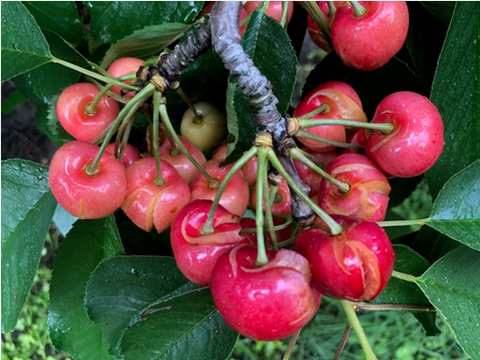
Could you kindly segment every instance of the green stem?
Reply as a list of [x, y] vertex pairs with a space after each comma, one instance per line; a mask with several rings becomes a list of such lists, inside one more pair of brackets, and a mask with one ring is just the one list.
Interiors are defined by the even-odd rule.
[[161, 168], [161, 164], [159, 150], [159, 115], [160, 107], [162, 96], [159, 91], [154, 91], [153, 112], [153, 128], [152, 137], [151, 142], [152, 140], [153, 150], [156, 164], [157, 174], [155, 181], [154, 179], [154, 184], [158, 186], [163, 186], [166, 182], [162, 175]]
[[193, 113], [194, 115], [194, 120], [193, 118], [194, 123], [197, 123], [196, 121], [200, 121], [198, 123], [200, 123], [201, 121], [201, 117], [198, 113], [196, 109], [193, 104], [180, 87], [179, 86], [176, 90], [177, 93], [188, 106]]
[[[188, 151], [176, 133], [174, 128], [169, 118], [165, 103], [160, 104], [160, 114], [164, 124], [180, 150], [189, 160], [202, 174], [212, 186], [216, 184], [216, 182], [208, 173]], [[162, 99], [165, 100], [165, 98]]]
[[[262, 179], [263, 193], [264, 191], [263, 201], [265, 204], [265, 215], [267, 222], [267, 227], [270, 234], [271, 240], [275, 251], [278, 251], [278, 245], [274, 228], [272, 213], [272, 204], [271, 193], [269, 197], [269, 189], [268, 176], [263, 176]], [[270, 186], [270, 190], [276, 193], [278, 186]], [[257, 208], [260, 206], [257, 201]], [[275, 198], [275, 194], [273, 198]]]
[[359, 17], [363, 16], [366, 12], [367, 11], [365, 7], [361, 5], [358, 1], [350, 1], [350, 3], [352, 6], [354, 10], [355, 17]]
[[280, 23], [284, 28], [287, 24], [287, 20], [289, 3], [288, 1], [287, 1], [282, 1], [282, 14], [281, 16]]
[[393, 277], [409, 282], [413, 283], [417, 283], [419, 279], [419, 278], [409, 274], [407, 274], [393, 270], [392, 274], [392, 278]]
[[244, 154], [232, 167], [227, 173], [224, 178], [219, 187], [216, 194], [206, 222], [202, 228], [201, 233], [205, 235], [208, 234], [213, 233], [213, 219], [221, 197], [224, 191], [230, 180], [238, 170], [239, 170], [252, 158], [257, 154], [257, 147], [252, 147], [249, 151]]
[[429, 221], [430, 221], [430, 218], [424, 218], [424, 219], [404, 220], [399, 220], [381, 221], [377, 222], [378, 225], [382, 227], [390, 227], [405, 226], [418, 225], [422, 226]]
[[421, 311], [430, 312], [434, 310], [434, 308], [424, 306], [404, 304], [375, 304], [363, 303], [359, 303], [358, 308], [363, 310], [370, 311]]
[[289, 151], [290, 156], [295, 159], [299, 161], [320, 175], [325, 179], [337, 187], [340, 193], [344, 194], [348, 193], [350, 189], [350, 184], [342, 182], [337, 179], [329, 174], [324, 170], [318, 166], [305, 155], [309, 154], [298, 148], [291, 148]]
[[107, 132], [97, 155], [92, 164], [91, 164], [86, 168], [86, 172], [92, 175], [97, 172], [97, 168], [105, 149], [116, 131], [117, 131], [117, 128], [126, 115], [131, 111], [136, 111], [153, 93], [155, 89], [154, 84], [148, 84], [145, 88], [140, 91], [120, 112], [118, 116], [110, 126], [108, 132]]
[[[111, 98], [122, 104], [125, 104], [129, 102], [130, 100], [125, 98], [121, 96], [116, 94], [109, 90], [107, 93], [107, 95]], [[87, 76], [87, 80], [91, 83], [98, 87], [98, 88], [102, 88], [103, 86], [101, 83], [96, 80], [92, 78], [88, 78]]]
[[354, 305], [352, 302], [345, 300], [340, 300], [341, 304], [346, 314], [346, 316], [350, 325], [355, 332], [359, 340], [366, 357], [366, 360], [377, 360], [377, 358], [373, 351], [361, 324], [360, 323], [358, 318], [354, 309]]
[[352, 329], [352, 327], [347, 323], [346, 327], [343, 334], [342, 338], [335, 354], [333, 360], [339, 360], [343, 351], [345, 347], [350, 334]]
[[333, 1], [327, 1], [328, 6], [329, 10], [329, 18], [332, 18], [336, 12], [336, 8]]
[[136, 91], [140, 89], [138, 87], [123, 83], [115, 78], [110, 78], [99, 74], [81, 67], [73, 64], [67, 61], [61, 59], [55, 58], [51, 61], [61, 65], [78, 72], [86, 76], [88, 76], [108, 84], [110, 84], [131, 90]]
[[264, 234], [264, 218], [262, 202], [263, 202], [263, 192], [264, 188], [263, 183], [263, 179], [267, 177], [267, 160], [268, 148], [260, 147], [258, 150], [257, 186], [257, 190], [256, 199], [257, 203], [256, 214], [257, 240], [257, 258], [255, 264], [259, 266], [266, 264], [268, 260], [266, 253]]
[[315, 1], [300, 1], [301, 4], [308, 14], [314, 21], [317, 26], [318, 26], [324, 37], [327, 42], [330, 43], [330, 26], [325, 18], [325, 17]]
[[129, 137], [131, 132], [131, 130], [133, 127], [133, 121], [129, 121], [127, 124], [124, 134], [122, 137], [121, 145], [119, 154], [118, 159], [121, 161], [123, 161], [124, 156], [128, 142]]
[[324, 112], [327, 113], [330, 111], [330, 105], [326, 103], [324, 103], [312, 111], [303, 115], [299, 116], [298, 118], [302, 120], [308, 120], [317, 115]]
[[295, 136], [309, 139], [317, 141], [323, 143], [339, 147], [346, 148], [361, 150], [363, 147], [357, 145], [341, 142], [336, 141], [321, 137], [312, 134], [304, 130], [300, 130]]
[[101, 99], [113, 86], [112, 84], [108, 84], [103, 87], [97, 95], [92, 102], [85, 107], [85, 112], [86, 114], [91, 116], [95, 115], [96, 109], [98, 103]]
[[285, 169], [275, 154], [271, 149], [268, 153], [268, 158], [274, 167], [279, 171], [282, 176], [287, 182], [291, 189], [297, 193], [311, 208], [318, 216], [322, 218], [330, 229], [332, 235], [338, 235], [342, 233], [344, 229], [335, 221], [323, 210], [304, 193], [295, 182]]
[[300, 119], [300, 128], [302, 129], [325, 125], [340, 125], [348, 127], [362, 128], [381, 131], [384, 134], [390, 134], [394, 129], [394, 125], [391, 123], [372, 123], [356, 121], [349, 120], [335, 119], [312, 119], [308, 120]]
[[[123, 144], [127, 142], [133, 122], [131, 120], [135, 115], [138, 110], [134, 107], [126, 114], [122, 121], [121, 125], [118, 127], [116, 140], [115, 143], [115, 154], [118, 154], [118, 159], [121, 160], [123, 159], [124, 145]], [[120, 142], [122, 142], [122, 148], [119, 155], [118, 149], [120, 145]]]
[[283, 357], [283, 360], [289, 360], [290, 356], [294, 349], [294, 348], [299, 336], [302, 329], [299, 329], [293, 334], [288, 346], [288, 347]]

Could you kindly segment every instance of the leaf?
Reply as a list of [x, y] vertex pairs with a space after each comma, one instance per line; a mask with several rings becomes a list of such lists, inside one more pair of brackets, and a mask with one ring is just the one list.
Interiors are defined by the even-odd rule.
[[433, 205], [431, 218], [425, 223], [440, 232], [476, 250], [480, 250], [480, 160], [478, 160], [453, 176], [443, 187]]
[[[63, 128], [58, 119], [56, 111], [56, 105], [59, 96], [53, 96], [48, 105], [46, 105], [48, 108], [46, 116], [46, 126], [49, 128], [44, 130], [43, 127], [39, 126], [43, 131], [48, 133], [50, 138], [54, 141], [56, 145], [60, 146], [75, 139]], [[39, 116], [44, 116], [44, 112], [40, 112]]]
[[98, 325], [93, 324], [87, 316], [84, 306], [84, 299], [87, 280], [93, 271], [102, 260], [121, 254], [123, 250], [113, 215], [97, 220], [81, 220], [77, 221], [62, 243], [55, 257], [50, 292], [50, 304], [48, 321], [50, 336], [56, 348], [66, 352], [78, 360], [105, 359], [113, 359], [108, 353], [108, 346]]
[[455, 1], [421, 1], [420, 3], [427, 9], [435, 16], [442, 21], [445, 25], [449, 25], [455, 6]]
[[442, 155], [436, 163], [426, 174], [432, 196], [435, 198], [445, 182], [454, 174], [473, 162], [480, 158], [480, 106], [480, 40], [480, 2], [457, 2], [452, 20], [439, 61], [434, 80], [430, 99], [438, 108], [443, 118], [445, 131], [445, 144]]
[[138, 30], [150, 25], [157, 25], [164, 22], [191, 23], [196, 17], [203, 7], [203, 2], [184, 1], [180, 2], [164, 1], [160, 2], [132, 1], [96, 1], [85, 3], [88, 8], [91, 15], [91, 20], [89, 36], [100, 40], [105, 43], [115, 43]]
[[480, 253], [464, 247], [460, 247], [452, 251], [433, 265], [419, 278], [417, 283], [451, 329], [459, 344], [472, 359], [480, 359], [480, 344], [478, 340], [480, 336], [480, 279], [478, 275], [480, 270]]
[[[377, 299], [372, 302], [376, 304], [400, 304], [426, 306], [430, 305], [428, 301], [418, 287], [414, 284], [392, 277], [387, 286]], [[402, 245], [394, 245], [396, 257], [394, 270], [416, 276], [418, 276], [425, 272], [429, 267], [429, 263], [417, 253], [406, 246]]]
[[302, 97], [304, 97], [315, 88], [324, 82], [334, 80], [342, 81], [347, 83], [355, 89], [362, 101], [363, 108], [369, 118], [372, 118], [377, 106], [382, 99], [394, 92], [407, 90], [419, 93], [428, 96], [429, 92], [428, 88], [415, 73], [411, 70], [407, 64], [394, 57], [384, 66], [374, 71], [368, 72], [362, 71], [345, 66], [335, 53], [332, 50], [310, 73], [302, 90]]
[[121, 57], [137, 57], [146, 58], [149, 56], [157, 55], [164, 50], [164, 49], [182, 36], [184, 32], [188, 30], [191, 26], [180, 23], [164, 23], [164, 24], [148, 26], [140, 30], [136, 31], [132, 34], [120, 40], [110, 47], [100, 65], [104, 68], [107, 68], [111, 63], [114, 60]]
[[236, 342], [238, 334], [227, 326], [223, 321], [215, 307], [208, 288], [203, 288], [177, 297], [169, 301], [161, 302], [150, 309], [145, 315], [144, 319], [126, 330], [121, 340], [121, 353], [125, 360], [152, 359], [169, 359], [222, 360], [228, 358]]
[[1, 2], [2, 23], [1, 42], [2, 73], [1, 82], [5, 81], [29, 71], [52, 61], [53, 56], [50, 52], [48, 44], [34, 18], [25, 7], [18, 1]]
[[41, 254], [45, 240], [56, 206], [56, 202], [50, 190], [48, 182], [48, 168], [44, 166], [28, 161], [15, 159], [1, 162], [1, 214], [1, 269], [2, 273], [1, 282], [1, 299], [2, 333], [13, 330], [31, 287], [40, 261]]
[[34, 17], [39, 26], [43, 29], [49, 30], [56, 33], [63, 38], [71, 43], [78, 45], [83, 43], [82, 23], [74, 1], [60, 1], [56, 2], [46, 1], [27, 1], [22, 2]]
[[264, 76], [269, 80], [273, 87], [273, 92], [280, 102], [276, 105], [281, 115], [285, 115], [288, 109], [293, 93], [296, 81], [298, 61], [296, 55], [289, 38], [282, 26], [274, 19], [265, 15], [260, 9], [253, 12], [245, 31], [243, 39], [243, 47], [246, 53], [250, 56], [257, 67]]
[[101, 263], [92, 275], [87, 285], [85, 300], [85, 305], [90, 318], [102, 328], [103, 333], [111, 348], [118, 352], [118, 343], [124, 329], [142, 320], [142, 314], [152, 305], [191, 291], [197, 287], [189, 282], [177, 268], [175, 261], [172, 257], [144, 256], [123, 256], [110, 259]]
[[460, 243], [451, 239], [448, 237], [427, 226], [423, 226], [420, 230], [415, 238], [407, 245], [427, 259], [431, 263], [436, 261], [460, 245]]

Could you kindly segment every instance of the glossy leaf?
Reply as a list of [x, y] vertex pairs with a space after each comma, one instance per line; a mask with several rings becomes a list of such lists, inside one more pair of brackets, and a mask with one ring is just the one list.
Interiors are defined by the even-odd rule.
[[133, 1], [96, 1], [86, 3], [91, 15], [91, 19], [90, 30], [88, 35], [100, 40], [105, 43], [115, 43], [138, 30], [150, 25], [156, 25], [166, 22], [191, 23], [201, 10], [203, 6], [203, 2], [182, 1], [183, 2], [163, 1], [159, 2]]
[[1, 267], [2, 275], [1, 279], [2, 295], [1, 306], [2, 324], [2, 333], [13, 330], [30, 289], [40, 261], [41, 254], [47, 233], [57, 204], [50, 190], [48, 183], [48, 169], [44, 166], [25, 160], [8, 160], [2, 161], [1, 168], [1, 245]]
[[92, 322], [88, 317], [84, 307], [85, 290], [87, 281], [93, 271], [102, 260], [121, 254], [123, 250], [113, 215], [102, 219], [77, 221], [62, 243], [55, 257], [50, 292], [50, 304], [48, 321], [50, 337], [56, 348], [68, 353], [78, 360], [87, 360], [96, 359], [101, 360], [112, 359], [108, 352], [108, 345], [102, 334], [100, 327]]
[[[429, 303], [417, 285], [392, 277], [383, 292], [372, 302], [378, 304], [400, 304], [424, 306], [428, 307]], [[425, 272], [429, 268], [429, 263], [417, 253], [403, 245], [394, 245], [394, 248], [396, 256], [394, 270], [411, 275], [418, 276]]]
[[1, 5], [2, 20], [1, 27], [1, 43], [2, 71], [1, 82], [5, 81], [34, 69], [40, 66], [50, 62], [53, 58], [46, 40], [36, 22], [34, 18], [21, 2], [17, 1], [8, 2], [4, 1]]
[[443, 187], [434, 203], [431, 218], [425, 223], [438, 231], [476, 250], [480, 250], [480, 160], [478, 160], [453, 176]]
[[149, 56], [157, 55], [163, 51], [168, 46], [180, 38], [186, 30], [190, 29], [190, 26], [180, 23], [164, 23], [166, 24], [148, 26], [140, 30], [136, 31], [132, 34], [120, 40], [109, 48], [101, 64], [102, 68], [107, 68], [111, 63], [114, 60], [121, 57], [139, 57], [146, 58]]
[[435, 16], [442, 21], [445, 25], [449, 25], [455, 6], [455, 1], [421, 1], [420, 3], [427, 9]]
[[432, 266], [419, 278], [417, 283], [443, 319], [449, 325], [459, 344], [472, 359], [478, 359], [480, 355], [480, 344], [478, 340], [480, 336], [480, 279], [478, 275], [480, 270], [480, 253], [467, 248], [462, 247], [454, 250], [441, 259]]
[[[56, 104], [59, 96], [53, 96], [48, 105], [44, 105], [48, 108], [46, 116], [46, 119], [41, 119], [40, 121], [45, 122], [46, 127], [38, 125], [58, 146], [60, 146], [75, 139], [74, 137], [67, 133], [67, 131], [63, 128], [58, 119], [56, 111]], [[37, 117], [37, 125], [38, 123], [38, 116], [44, 117], [45, 115], [42, 110]]]
[[474, 161], [480, 158], [480, 114], [480, 64], [479, 60], [480, 46], [479, 34], [480, 14], [480, 2], [457, 2], [452, 20], [439, 61], [432, 89], [431, 99], [440, 111], [444, 122], [445, 134], [445, 144], [442, 155], [436, 163], [426, 174], [432, 196], [435, 198], [445, 182], [453, 175]]
[[143, 313], [154, 304], [168, 300], [176, 296], [192, 291], [196, 287], [186, 279], [176, 266], [175, 261], [172, 257], [134, 256], [124, 256], [110, 259], [100, 264], [91, 277], [87, 285], [85, 300], [85, 305], [90, 318], [102, 328], [103, 333], [111, 348], [116, 350], [122, 333], [125, 329], [142, 320]]
[[79, 44], [83, 43], [82, 24], [81, 20], [74, 1], [58, 1], [54, 2], [50, 1], [27, 1], [23, 3], [34, 17], [39, 26], [43, 29], [49, 30], [56, 33], [63, 38], [73, 44]]
[[257, 67], [264, 76], [266, 76], [272, 85], [274, 94], [278, 98], [279, 102], [276, 107], [283, 116], [286, 113], [292, 97], [296, 81], [298, 60], [289, 38], [282, 26], [277, 21], [270, 17], [265, 15], [262, 11], [257, 10], [253, 12], [245, 31], [243, 38], [243, 47], [246, 53], [250, 56]]
[[170, 300], [160, 302], [145, 313], [142, 320], [126, 330], [121, 338], [121, 353], [125, 360], [152, 359], [172, 359], [223, 360], [228, 358], [235, 344], [238, 334], [228, 327], [223, 321], [215, 307], [209, 289], [203, 288], [176, 297]]

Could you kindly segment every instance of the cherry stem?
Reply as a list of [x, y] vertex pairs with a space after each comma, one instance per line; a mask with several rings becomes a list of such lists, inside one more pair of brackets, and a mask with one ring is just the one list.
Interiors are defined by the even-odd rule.
[[372, 123], [356, 121], [349, 120], [335, 119], [312, 119], [308, 120], [300, 119], [300, 128], [302, 129], [325, 125], [340, 125], [348, 127], [362, 128], [381, 131], [384, 134], [390, 134], [394, 129], [394, 125], [391, 123]]
[[345, 300], [340, 300], [341, 304], [345, 312], [348, 322], [354, 331], [359, 339], [362, 348], [365, 354], [367, 360], [377, 360], [376, 354], [375, 355], [366, 335], [356, 313], [355, 308], [357, 305], [349, 301]]
[[101, 99], [113, 86], [112, 84], [107, 84], [107, 85], [103, 87], [91, 103], [86, 106], [84, 111], [86, 115], [91, 116], [95, 115], [96, 111], [96, 108], [98, 104]]
[[[97, 168], [103, 154], [110, 141], [117, 129], [120, 123], [125, 117], [129, 113], [137, 110], [154, 92], [155, 88], [153, 84], [148, 84], [133, 98], [132, 98], [120, 112], [114, 122], [110, 125], [101, 145], [99, 151], [92, 164], [88, 165], [86, 169], [87, 174], [94, 174], [97, 172]], [[104, 134], [102, 134], [94, 141], [97, 142], [97, 139], [102, 138]]]
[[281, 27], [286, 27], [287, 23], [288, 10], [289, 2], [287, 1], [282, 1], [282, 16], [281, 14], [280, 24], [283, 26]]
[[168, 132], [172, 137], [180, 150], [208, 181], [210, 185], [214, 186], [218, 182], [212, 178], [208, 173], [197, 161], [189, 152], [184, 145], [176, 133], [174, 128], [171, 122], [167, 111], [165, 101], [166, 103], [166, 98], [164, 97], [160, 106], [160, 114], [164, 124], [166, 127]]
[[335, 354], [333, 360], [339, 360], [342, 353], [346, 345], [348, 339], [350, 335], [352, 328], [349, 323], [347, 323], [342, 338]]
[[[114, 152], [118, 159], [122, 161], [128, 139], [133, 123], [131, 120], [136, 113], [137, 109], [133, 108], [124, 118], [118, 130], [116, 139], [115, 144]], [[118, 151], [120, 143], [121, 142], [120, 152]]]
[[422, 226], [429, 222], [431, 218], [423, 218], [425, 219], [405, 220], [399, 220], [381, 221], [377, 222], [378, 225], [382, 227], [390, 227], [405, 226], [418, 225]]
[[417, 305], [401, 304], [371, 304], [362, 302], [358, 304], [358, 308], [363, 310], [370, 311], [419, 311], [430, 312], [436, 310], [431, 307]]
[[299, 337], [300, 333], [302, 329], [299, 329], [293, 334], [288, 346], [288, 347], [283, 357], [283, 360], [287, 360], [289, 359], [291, 354], [293, 351], [295, 345]]
[[301, 4], [308, 14], [314, 21], [316, 25], [317, 25], [324, 36], [327, 42], [330, 43], [330, 26], [325, 18], [325, 17], [315, 1], [300, 1]]
[[153, 149], [157, 171], [157, 175], [153, 183], [158, 186], [163, 186], [166, 182], [162, 175], [161, 168], [161, 163], [159, 151], [159, 133], [160, 107], [162, 95], [159, 91], [155, 91], [153, 99], [153, 127], [152, 138], [151, 140], [153, 145]]
[[336, 8], [333, 1], [327, 1], [328, 6], [329, 10], [329, 17], [332, 18], [336, 12]]
[[409, 274], [407, 274], [393, 270], [392, 274], [392, 278], [393, 277], [409, 282], [413, 283], [417, 283], [419, 280], [419, 278]]
[[221, 197], [228, 183], [235, 173], [239, 170], [252, 158], [257, 154], [257, 147], [252, 147], [249, 151], [244, 154], [230, 169], [225, 176], [218, 189], [208, 216], [207, 220], [201, 230], [201, 234], [205, 235], [213, 233], [213, 219]]
[[282, 176], [287, 182], [290, 187], [304, 202], [308, 204], [313, 211], [324, 221], [330, 229], [332, 235], [338, 235], [342, 233], [344, 229], [323, 210], [314, 202], [301, 190], [296, 182], [292, 178], [285, 169], [274, 152], [270, 149], [268, 152], [268, 158], [274, 167], [279, 171]]
[[[276, 193], [277, 186], [269, 186], [268, 178], [267, 174], [263, 174], [266, 175], [262, 177], [262, 183], [264, 195], [263, 197], [263, 201], [265, 204], [265, 215], [267, 222], [267, 227], [270, 234], [271, 240], [275, 251], [278, 251], [278, 245], [275, 232], [272, 214], [272, 193]], [[257, 207], [261, 206], [257, 201]], [[275, 195], [273, 195], [273, 200], [275, 199]], [[267, 169], [264, 170], [268, 171]]]
[[[290, 218], [288, 218], [286, 222], [283, 224], [277, 225], [272, 228], [276, 231], [278, 231], [283, 230], [292, 224], [292, 219]], [[256, 232], [256, 228], [244, 228], [239, 232], [242, 233], [251, 233]]]
[[264, 234], [264, 219], [263, 208], [262, 203], [264, 198], [263, 194], [264, 190], [264, 185], [263, 181], [267, 178], [267, 168], [268, 164], [267, 161], [268, 147], [259, 147], [258, 150], [257, 184], [256, 203], [257, 201], [256, 214], [257, 242], [257, 258], [255, 262], [256, 266], [261, 266], [267, 263], [268, 259], [266, 253]]
[[121, 161], [123, 161], [124, 156], [128, 142], [129, 137], [131, 132], [131, 130], [133, 127], [133, 121], [129, 121], [127, 124], [124, 134], [122, 137], [120, 150], [118, 158]]
[[[129, 99], [127, 99], [109, 90], [108, 92], [107, 90], [107, 95], [115, 100], [120, 103], [125, 104], [129, 102]], [[96, 80], [92, 78], [88, 78], [87, 76], [88, 81], [98, 87], [98, 88], [102, 88], [103, 86], [101, 83]]]
[[358, 150], [362, 150], [363, 148], [362, 146], [341, 142], [336, 141], [321, 137], [312, 134], [304, 130], [300, 130], [295, 136], [317, 141], [323, 143], [338, 147], [354, 149]]
[[325, 179], [337, 187], [340, 193], [345, 194], [350, 191], [350, 184], [340, 181], [334, 177], [329, 174], [324, 170], [312, 161], [309, 157], [311, 155], [298, 148], [291, 148], [289, 151], [290, 156], [295, 159], [299, 161], [320, 175]]
[[192, 112], [193, 112], [194, 116], [193, 122], [197, 124], [201, 123], [202, 119], [200, 115], [198, 113], [196, 109], [193, 104], [188, 97], [180, 87], [179, 86], [176, 90], [177, 93], [188, 106]]
[[310, 119], [315, 116], [321, 113], [328, 113], [330, 110], [330, 105], [326, 103], [324, 103], [312, 111], [302, 115], [297, 118], [304, 120]]
[[139, 87], [126, 84], [119, 80], [113, 77], [109, 77], [101, 75], [97, 73], [71, 63], [62, 59], [54, 58], [51, 62], [56, 63], [78, 72], [82, 74], [103, 82], [107, 84], [110, 84], [124, 88], [135, 91], [139, 90]]
[[355, 17], [359, 17], [363, 16], [366, 12], [368, 10], [357, 1], [349, 1], [352, 6], [354, 10]]

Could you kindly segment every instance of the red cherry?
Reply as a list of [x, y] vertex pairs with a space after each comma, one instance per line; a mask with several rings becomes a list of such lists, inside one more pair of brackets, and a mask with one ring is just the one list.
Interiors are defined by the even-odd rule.
[[87, 111], [87, 106], [91, 104], [100, 91], [97, 87], [88, 83], [79, 83], [67, 87], [59, 96], [56, 107], [57, 118], [64, 129], [76, 139], [80, 141], [93, 142], [115, 119], [119, 113], [119, 107], [118, 102], [104, 95], [97, 104], [94, 113], [90, 114]]
[[267, 251], [269, 262], [262, 266], [255, 266], [257, 254], [256, 248], [250, 245], [239, 245], [221, 256], [214, 269], [210, 285], [215, 305], [226, 323], [244, 336], [259, 340], [279, 340], [292, 335], [310, 321], [318, 310], [320, 299], [319, 293], [310, 287], [310, 271], [308, 261], [301, 255], [291, 250], [281, 249], [276, 253], [272, 251]]
[[219, 257], [226, 251], [238, 244], [248, 242], [248, 239], [240, 234], [241, 227], [239, 223], [240, 219], [239, 217], [230, 213], [221, 206], [218, 206], [213, 219], [213, 233], [205, 235], [201, 233], [202, 228], [207, 220], [209, 212], [212, 206], [213, 202], [208, 200], [197, 200], [188, 204], [177, 214], [171, 228], [171, 243], [175, 259], [178, 267], [183, 274], [192, 282], [200, 286], [204, 286], [209, 284], [213, 269]]
[[87, 173], [87, 167], [92, 164], [99, 150], [97, 146], [87, 142], [73, 141], [63, 145], [57, 150], [52, 159], [49, 171], [49, 183], [53, 194], [61, 206], [74, 216], [84, 219], [98, 219], [109, 215], [119, 208], [125, 198], [126, 190], [126, 181], [124, 164], [112, 156], [104, 153], [101, 158], [95, 174]]
[[[271, 207], [272, 214], [277, 215], [287, 215], [291, 214], [291, 197], [290, 190], [287, 183], [285, 179], [282, 179], [279, 187], [278, 186], [275, 198]], [[257, 187], [255, 186], [252, 190], [250, 198], [250, 206], [254, 211], [257, 207]], [[263, 209], [265, 212], [265, 204], [263, 201]]]
[[[293, 14], [294, 6], [293, 2], [274, 1], [270, 1], [267, 7], [266, 11], [266, 15], [270, 16], [279, 22], [282, 18], [283, 6], [284, 2], [288, 6], [287, 11], [287, 18], [286, 23], [289, 23]], [[248, 14], [250, 14], [257, 9], [257, 8], [263, 1], [245, 1], [244, 7]]]
[[[141, 66], [143, 65], [144, 61], [140, 59], [131, 57], [125, 57], [114, 60], [110, 65], [106, 71], [117, 78], [132, 73], [136, 73]], [[112, 86], [111, 91], [120, 96], [122, 88], [118, 86]], [[128, 98], [133, 97], [133, 93], [128, 93], [123, 97]], [[130, 84], [129, 80], [123, 82], [126, 84]]]
[[[133, 145], [127, 144], [125, 150], [123, 157], [123, 163], [126, 169], [131, 163], [141, 158], [140, 154], [137, 148], [136, 149]], [[115, 156], [117, 158], [119, 157], [115, 155], [115, 143], [109, 143], [105, 149], [105, 152]], [[118, 154], [116, 155], [119, 155], [120, 151], [120, 147], [118, 150]]]

